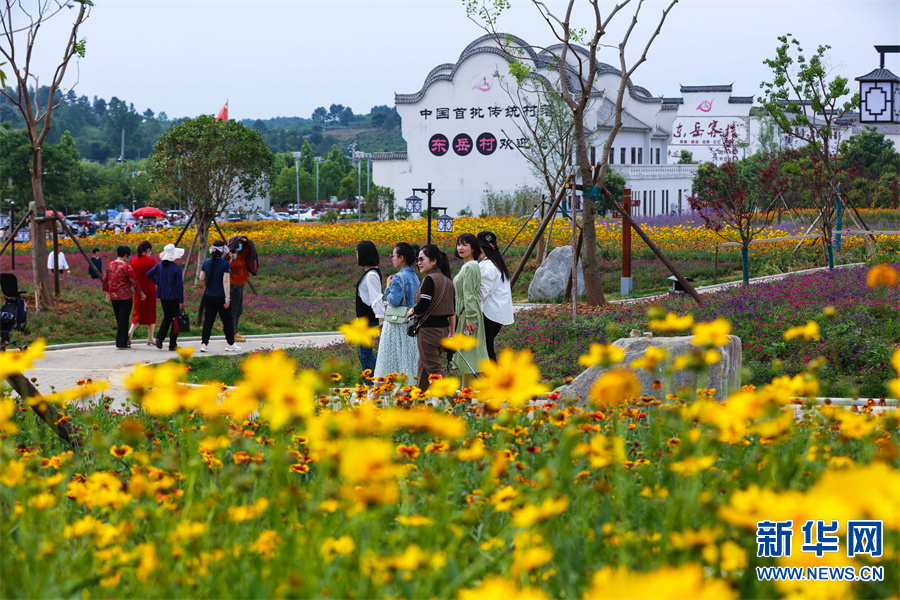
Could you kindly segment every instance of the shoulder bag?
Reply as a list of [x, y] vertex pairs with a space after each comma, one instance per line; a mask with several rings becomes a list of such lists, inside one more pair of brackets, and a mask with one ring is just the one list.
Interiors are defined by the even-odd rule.
[[393, 306], [388, 304], [385, 308], [385, 321], [392, 324], [403, 324], [407, 321], [408, 304], [406, 300], [405, 288], [406, 286], [405, 278], [401, 276], [403, 297], [403, 306]]
[[410, 316], [406, 323], [407, 327], [407, 334], [411, 337], [416, 337], [417, 334], [422, 325], [431, 314], [442, 299], [446, 288], [448, 278], [444, 275], [441, 291], [437, 299], [432, 301], [428, 309], [421, 317], [414, 315]]

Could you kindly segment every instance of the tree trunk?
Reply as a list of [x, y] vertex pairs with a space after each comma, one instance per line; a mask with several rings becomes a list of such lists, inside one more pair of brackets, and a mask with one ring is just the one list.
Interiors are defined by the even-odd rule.
[[749, 287], [749, 256], [748, 247], [746, 244], [741, 247], [742, 271], [743, 287]]
[[78, 442], [75, 430], [71, 424], [67, 422], [57, 425], [61, 415], [54, 405], [34, 400], [42, 398], [36, 387], [23, 374], [12, 374], [5, 379], [21, 398], [32, 405], [32, 409], [36, 417], [41, 420], [60, 438], [74, 448], [78, 448]]
[[198, 237], [197, 262], [195, 272], [194, 286], [200, 285], [200, 275], [202, 266], [208, 252], [209, 240], [209, 231], [215, 216], [206, 212], [198, 213], [198, 218], [197, 223], [199, 236]]
[[[592, 171], [589, 162], [584, 131], [584, 119], [583, 110], [574, 113], [574, 128], [576, 155], [577, 162], [580, 170], [583, 187], [583, 220], [582, 227], [584, 243], [582, 260], [587, 306], [600, 306], [606, 304], [606, 300], [602, 287], [597, 258], [597, 245], [595, 215], [595, 199], [589, 196], [588, 192], [593, 180]], [[572, 218], [576, 218], [573, 201]], [[605, 182], [597, 181], [596, 186], [602, 186]]]
[[42, 219], [46, 216], [46, 205], [43, 194], [42, 185], [42, 152], [40, 147], [32, 149], [33, 164], [31, 174], [34, 202], [33, 201], [34, 217], [30, 228], [32, 252], [32, 261], [36, 299], [45, 307], [49, 308], [54, 306], [54, 300], [50, 290], [50, 282], [49, 271], [47, 267], [46, 226]]

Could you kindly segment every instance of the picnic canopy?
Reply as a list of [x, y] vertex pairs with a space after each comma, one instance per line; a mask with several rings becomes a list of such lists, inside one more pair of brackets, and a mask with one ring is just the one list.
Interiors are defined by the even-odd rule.
[[146, 218], [161, 218], [166, 216], [165, 212], [157, 208], [146, 206], [138, 209], [131, 213], [133, 217]]

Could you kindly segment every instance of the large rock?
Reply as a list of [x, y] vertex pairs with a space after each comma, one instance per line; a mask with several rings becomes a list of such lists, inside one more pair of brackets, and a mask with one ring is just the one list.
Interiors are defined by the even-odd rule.
[[[647, 348], [652, 345], [664, 349], [667, 356], [654, 373], [641, 368], [634, 371], [642, 386], [642, 396], [652, 396], [662, 401], [667, 393], [674, 393], [683, 388], [688, 388], [692, 394], [700, 384], [699, 374], [685, 370], [675, 372], [673, 378], [674, 387], [667, 385], [667, 375], [661, 371], [677, 356], [690, 353], [694, 348], [691, 335], [681, 337], [633, 337], [616, 340], [612, 345], [625, 350], [625, 358], [620, 365], [627, 367], [632, 361], [644, 356]], [[742, 359], [742, 344], [740, 338], [730, 335], [728, 344], [717, 348], [723, 357], [720, 361], [708, 367], [708, 380], [703, 386], [707, 388], [715, 388], [715, 399], [724, 400], [728, 394], [739, 389]], [[591, 386], [599, 377], [609, 369], [596, 366], [587, 369], [569, 384], [556, 390], [563, 399], [575, 400], [580, 398], [579, 403], [583, 405], [587, 403]], [[663, 383], [663, 389], [653, 389], [653, 383], [658, 380]]]
[[[530, 301], [545, 301], [563, 296], [571, 274], [572, 246], [559, 246], [552, 251], [536, 271], [533, 279], [529, 285], [528, 294]], [[579, 296], [585, 294], [585, 287], [582, 266], [580, 260], [577, 266], [578, 275], [577, 280], [577, 292]]]

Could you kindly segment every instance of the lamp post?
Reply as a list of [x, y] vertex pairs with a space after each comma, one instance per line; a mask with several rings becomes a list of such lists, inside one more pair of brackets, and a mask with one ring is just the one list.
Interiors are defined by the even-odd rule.
[[[319, 167], [320, 163], [324, 160], [322, 157], [315, 157], [314, 160], [316, 164], [316, 203], [320, 202], [319, 201]], [[299, 206], [298, 209], [299, 211]]]
[[[432, 218], [432, 208], [446, 211], [446, 207], [432, 207], [432, 196], [436, 190], [432, 187], [432, 183], [429, 181], [426, 188], [412, 188], [413, 195], [406, 199], [407, 207], [407, 211], [411, 213], [417, 212], [421, 212], [423, 199], [415, 195], [415, 192], [421, 192], [427, 194], [427, 217], [428, 221], [427, 230], [427, 244], [432, 244], [432, 228], [431, 224]], [[452, 231], [452, 218], [445, 214], [438, 218], [438, 232], [448, 232]]]
[[292, 155], [295, 159], [296, 184], [296, 188], [297, 208], [299, 212], [300, 197], [299, 194], [299, 158], [302, 157], [302, 152], [292, 152]]

